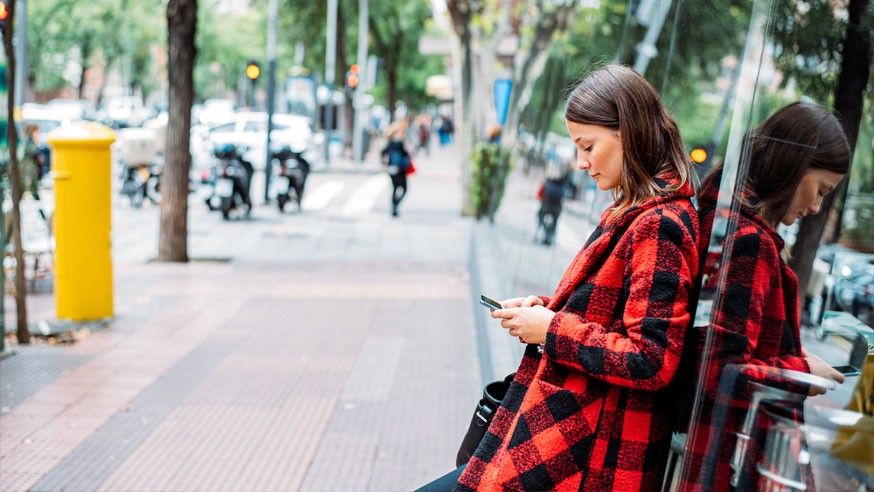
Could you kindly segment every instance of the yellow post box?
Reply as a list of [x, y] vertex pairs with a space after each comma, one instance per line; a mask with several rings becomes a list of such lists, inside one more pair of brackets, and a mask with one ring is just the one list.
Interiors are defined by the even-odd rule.
[[55, 289], [57, 317], [77, 321], [93, 320], [113, 316], [113, 285], [111, 251], [111, 197], [110, 193], [111, 173], [111, 145], [115, 140], [115, 133], [107, 127], [94, 123], [84, 123], [56, 129], [49, 134], [48, 142], [52, 149], [52, 166], [55, 198], [54, 225], [56, 242], [55, 263]]

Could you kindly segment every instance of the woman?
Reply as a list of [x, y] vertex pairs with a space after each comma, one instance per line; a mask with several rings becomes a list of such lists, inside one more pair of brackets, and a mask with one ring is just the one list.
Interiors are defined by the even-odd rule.
[[601, 190], [611, 190], [617, 201], [604, 213], [594, 232], [568, 268], [552, 297], [525, 296], [506, 300], [492, 314], [508, 332], [528, 345], [515, 377], [482, 442], [458, 479], [457, 490], [650, 490], [659, 487], [670, 436], [666, 420], [671, 407], [662, 394], [671, 381], [680, 358], [684, 333], [690, 321], [688, 305], [697, 272], [697, 216], [691, 202], [693, 173], [676, 124], [664, 108], [655, 90], [638, 74], [626, 66], [610, 65], [591, 73], [575, 86], [564, 108], [568, 131], [577, 148], [577, 167], [588, 172]]
[[392, 183], [392, 216], [398, 216], [398, 208], [407, 191], [407, 172], [410, 166], [411, 158], [409, 153], [404, 146], [404, 138], [406, 131], [406, 126], [397, 122], [391, 125], [386, 132], [386, 136], [388, 142], [381, 152], [381, 157], [383, 162], [383, 166], [390, 176]]
[[[841, 383], [845, 378], [820, 358], [803, 350], [800, 337], [799, 287], [797, 277], [783, 260], [784, 242], [775, 229], [779, 224], [790, 225], [805, 215], [819, 213], [824, 196], [835, 189], [849, 169], [850, 151], [846, 136], [838, 120], [824, 107], [815, 104], [793, 103], [779, 110], [745, 139], [745, 146], [750, 155], [748, 173], [742, 184], [737, 186], [740, 209], [727, 217], [733, 224], [732, 245], [725, 265], [718, 265], [710, 258], [702, 271], [722, 272], [723, 278], [719, 285], [723, 298], [711, 318], [711, 335], [717, 351], [707, 369], [706, 401], [695, 425], [707, 429], [713, 425], [711, 412], [722, 370], [728, 364], [748, 364], [806, 372]], [[701, 229], [699, 251], [702, 258], [706, 255], [715, 217], [725, 218], [726, 212], [716, 206], [723, 167], [718, 165], [705, 180], [699, 193], [699, 217]], [[731, 473], [729, 464], [735, 440], [732, 432], [726, 431], [718, 450], [708, 445], [719, 457], [709, 456], [706, 474], [688, 479], [709, 488], [728, 484]], [[742, 415], [736, 414], [731, 422], [720, 422], [719, 429], [734, 429]], [[692, 433], [696, 439], [713, 439], [708, 432]], [[705, 449], [700, 445], [692, 445], [696, 449]]]
[[40, 200], [38, 188], [40, 178], [43, 173], [41, 171], [44, 164], [45, 157], [39, 143], [39, 127], [34, 123], [30, 123], [25, 126], [24, 133], [24, 141], [22, 173], [23, 189], [29, 191], [35, 200]]

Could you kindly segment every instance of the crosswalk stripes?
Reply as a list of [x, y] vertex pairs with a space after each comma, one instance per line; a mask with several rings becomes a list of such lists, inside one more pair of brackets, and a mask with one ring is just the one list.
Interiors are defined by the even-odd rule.
[[338, 181], [329, 181], [320, 184], [313, 189], [304, 193], [304, 199], [302, 205], [302, 209], [311, 211], [318, 210], [325, 208], [331, 200], [343, 190], [345, 185]]
[[382, 195], [388, 187], [389, 181], [386, 176], [381, 174], [371, 177], [356, 189], [350, 196], [342, 210], [346, 214], [358, 214], [368, 212], [372, 210], [377, 199]]

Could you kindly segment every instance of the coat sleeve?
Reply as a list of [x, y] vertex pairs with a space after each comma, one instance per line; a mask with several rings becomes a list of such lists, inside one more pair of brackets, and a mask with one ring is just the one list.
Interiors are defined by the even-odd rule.
[[[630, 265], [626, 267], [623, 282], [628, 287], [628, 296], [621, 319], [625, 332], [610, 330], [597, 323], [587, 321], [579, 314], [563, 310], [556, 314], [548, 328], [544, 353], [555, 362], [583, 372], [593, 377], [615, 385], [653, 391], [665, 388], [670, 382], [679, 363], [685, 330], [690, 321], [688, 304], [698, 266], [695, 232], [677, 218], [659, 213], [644, 216], [633, 226], [629, 256]], [[592, 298], [589, 304], [598, 303], [598, 298]]]
[[[740, 364], [750, 364], [809, 372], [809, 367], [804, 357], [791, 354], [794, 335], [791, 327], [787, 326], [787, 308], [783, 303], [785, 286], [781, 282], [781, 264], [778, 248], [764, 232], [753, 228], [738, 231], [727, 263], [722, 298], [712, 320], [716, 329], [724, 334], [726, 343], [721, 348], [720, 359]], [[757, 358], [756, 353], [781, 351], [784, 355]], [[760, 347], [768, 347], [768, 350], [756, 350]]]

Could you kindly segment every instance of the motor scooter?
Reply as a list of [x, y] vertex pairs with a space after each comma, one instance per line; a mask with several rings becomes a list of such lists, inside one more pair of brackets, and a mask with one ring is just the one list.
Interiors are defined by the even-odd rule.
[[273, 168], [278, 170], [272, 182], [273, 194], [276, 198], [280, 212], [284, 212], [285, 206], [292, 201], [296, 202], [298, 211], [300, 210], [306, 181], [311, 167], [309, 163], [303, 156], [303, 151], [295, 151], [288, 146], [284, 146], [271, 154], [274, 164]]
[[129, 198], [131, 205], [136, 208], [140, 208], [146, 199], [157, 205], [160, 199], [160, 182], [163, 169], [163, 165], [156, 162], [154, 163], [124, 164], [121, 193]]
[[251, 164], [243, 158], [237, 149], [233, 144], [226, 144], [215, 149], [214, 154], [218, 161], [214, 173], [214, 179], [213, 196], [206, 200], [211, 210], [217, 209], [221, 210], [224, 219], [228, 221], [232, 210], [240, 210], [245, 207], [247, 216], [251, 213], [252, 205], [249, 187], [254, 170]]

